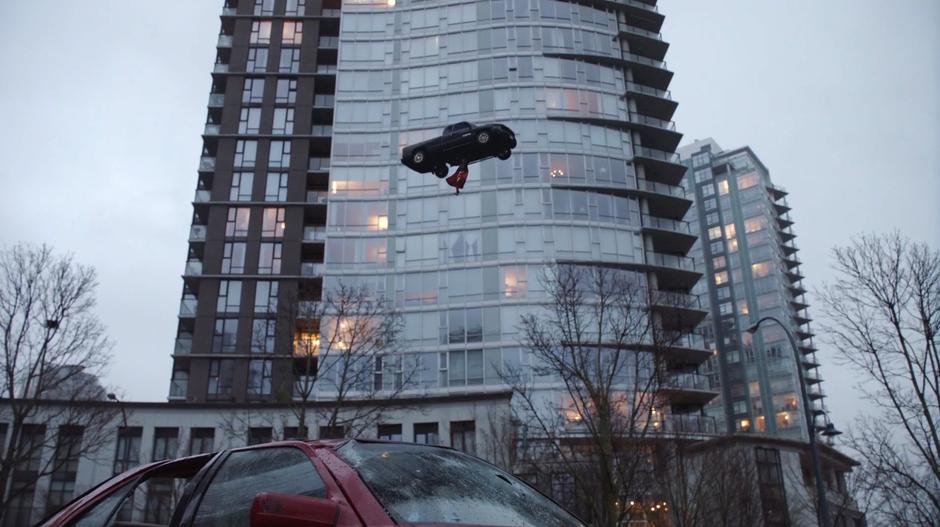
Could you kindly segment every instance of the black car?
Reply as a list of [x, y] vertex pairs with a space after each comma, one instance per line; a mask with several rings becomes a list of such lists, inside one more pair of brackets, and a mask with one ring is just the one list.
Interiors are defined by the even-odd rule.
[[439, 178], [446, 177], [448, 169], [447, 165], [456, 166], [471, 164], [494, 156], [504, 160], [511, 156], [511, 151], [517, 145], [514, 132], [503, 124], [489, 124], [478, 126], [465, 122], [461, 122], [446, 127], [440, 138], [433, 138], [417, 144], [405, 147], [402, 152], [402, 163], [416, 172], [423, 173], [433, 172]]

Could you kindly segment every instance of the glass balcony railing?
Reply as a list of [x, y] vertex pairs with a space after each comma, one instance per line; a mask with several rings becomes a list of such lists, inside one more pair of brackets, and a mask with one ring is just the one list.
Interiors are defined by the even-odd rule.
[[695, 373], [670, 373], [663, 379], [663, 387], [691, 390], [708, 390], [709, 386], [707, 378], [703, 375]]
[[678, 154], [636, 145], [633, 146], [634, 155], [681, 165], [681, 162]]
[[629, 61], [654, 67], [666, 70], [668, 70], [666, 62], [638, 55], [624, 51], [622, 54], [624, 59]]
[[314, 108], [333, 108], [335, 104], [335, 96], [332, 94], [322, 94], [318, 95], [315, 95], [314, 102]]
[[636, 0], [612, 0], [616, 3], [626, 5], [653, 12], [658, 12], [658, 7], [654, 4], [650, 4], [645, 2], [641, 2]]
[[216, 124], [206, 124], [204, 130], [204, 135], [211, 136], [216, 136], [220, 134], [220, 125]]
[[308, 191], [306, 194], [306, 202], [314, 204], [326, 204], [328, 200], [328, 192], [324, 191]]
[[169, 399], [185, 399], [187, 395], [188, 387], [188, 379], [172, 379], [169, 394]]
[[330, 158], [326, 157], [325, 158], [317, 157], [310, 157], [308, 163], [308, 171], [328, 171], [330, 168]]
[[337, 65], [333, 64], [318, 64], [316, 68], [315, 73], [320, 74], [335, 74], [337, 71]]
[[324, 264], [320, 263], [306, 262], [301, 263], [301, 276], [314, 277], [323, 276], [325, 268]]
[[646, 227], [675, 232], [683, 234], [691, 235], [691, 229], [689, 223], [685, 221], [659, 217], [643, 214], [642, 217], [642, 226]]
[[206, 239], [207, 230], [207, 226], [203, 225], [192, 225], [191, 227], [189, 239], [190, 242], [204, 242]]
[[222, 11], [222, 16], [235, 16], [236, 14], [236, 8], [234, 7], [224, 7]]
[[316, 136], [324, 137], [332, 135], [333, 129], [331, 125], [313, 125], [311, 128], [311, 135]]
[[687, 199], [686, 189], [680, 185], [670, 185], [663, 183], [651, 181], [641, 178], [637, 178], [637, 189], [658, 194], [668, 195], [679, 198]]
[[714, 417], [698, 415], [688, 415], [678, 414], [665, 416], [650, 423], [649, 431], [654, 433], [708, 435], [714, 435], [718, 433], [718, 429]]
[[211, 107], [222, 107], [224, 104], [224, 93], [210, 93], [209, 97], [208, 106]]
[[305, 226], [303, 232], [303, 241], [321, 242], [326, 240], [326, 232], [325, 227], [315, 226]]
[[318, 42], [318, 48], [334, 49], [339, 46], [339, 36], [320, 36]]
[[213, 72], [216, 73], [228, 73], [229, 71], [229, 64], [221, 63], [217, 63], [214, 65]]
[[650, 305], [658, 306], [668, 306], [677, 308], [692, 309], [702, 309], [700, 298], [696, 295], [682, 292], [652, 289], [647, 290]]
[[664, 90], [627, 81], [625, 85], [626, 91], [644, 94], [665, 99], [672, 100], [671, 93], [669, 90]]
[[174, 350], [174, 355], [190, 355], [192, 352], [192, 336], [182, 337], [177, 338], [175, 343]]
[[322, 8], [319, 15], [326, 17], [339, 17], [341, 13], [341, 9], [336, 9]]
[[233, 35], [219, 35], [218, 40], [217, 47], [222, 48], [231, 48], [233, 44]]
[[214, 170], [216, 165], [216, 158], [208, 156], [202, 156], [200, 160], [199, 168], [200, 170], [209, 171]]
[[188, 318], [195, 317], [198, 301], [196, 298], [185, 298], [181, 300], [180, 307], [179, 316]]
[[652, 251], [646, 251], [646, 264], [651, 265], [673, 268], [688, 271], [695, 271], [694, 259], [688, 257], [654, 252]]
[[198, 260], [191, 260], [186, 263], [184, 274], [188, 276], [198, 276], [202, 274], [203, 268], [203, 262]]
[[211, 195], [211, 191], [203, 189], [195, 191], [194, 199], [193, 201], [197, 203], [205, 203], [210, 201]]
[[674, 122], [661, 119], [633, 112], [629, 112], [629, 120], [634, 123], [653, 127], [669, 131], [675, 131], [676, 127]]

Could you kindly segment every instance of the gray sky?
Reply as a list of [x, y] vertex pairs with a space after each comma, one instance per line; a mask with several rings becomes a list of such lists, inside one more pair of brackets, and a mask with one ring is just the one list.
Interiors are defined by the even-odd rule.
[[[29, 2], [0, 2], [0, 50], [0, 241], [2, 245], [21, 240], [44, 241], [99, 269], [99, 312], [116, 343], [116, 359], [107, 382], [120, 387], [133, 400], [164, 400], [168, 391], [172, 349], [195, 182], [222, 0], [161, 2], [33, 0]], [[831, 278], [828, 250], [859, 232], [898, 229], [912, 237], [940, 247], [940, 5], [934, 0], [877, 1], [661, 0], [660, 11], [666, 15], [664, 38], [672, 44], [666, 60], [676, 74], [671, 91], [680, 104], [675, 121], [688, 140], [713, 136], [725, 149], [749, 144], [770, 169], [774, 182], [787, 188], [809, 288]], [[821, 356], [830, 405], [836, 423], [845, 423], [860, 407], [847, 379], [824, 348]]]

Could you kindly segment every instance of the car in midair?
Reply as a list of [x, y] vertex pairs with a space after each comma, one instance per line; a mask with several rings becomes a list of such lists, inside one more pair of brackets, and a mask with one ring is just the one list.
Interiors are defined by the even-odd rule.
[[465, 169], [469, 165], [494, 156], [502, 160], [508, 159], [517, 144], [514, 132], [507, 126], [497, 123], [486, 124], [477, 126], [467, 122], [460, 122], [446, 127], [440, 136], [403, 148], [401, 162], [409, 168], [419, 173], [433, 173], [440, 178], [447, 177], [448, 165]]

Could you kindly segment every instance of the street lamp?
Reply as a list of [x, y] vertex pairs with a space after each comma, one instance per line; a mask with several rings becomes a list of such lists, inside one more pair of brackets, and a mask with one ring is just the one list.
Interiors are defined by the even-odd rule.
[[[816, 487], [817, 500], [819, 504], [818, 511], [818, 519], [821, 527], [831, 527], [831, 520], [817, 447], [814, 418], [807, 394], [799, 351], [794, 337], [786, 325], [776, 318], [771, 316], [765, 316], [745, 330], [752, 335], [757, 332], [761, 324], [768, 320], [774, 322], [784, 330], [793, 351], [797, 367], [799, 384], [809, 439], [810, 452]], [[825, 431], [830, 432], [829, 426], [832, 426], [832, 435], [838, 432], [830, 422]]]

